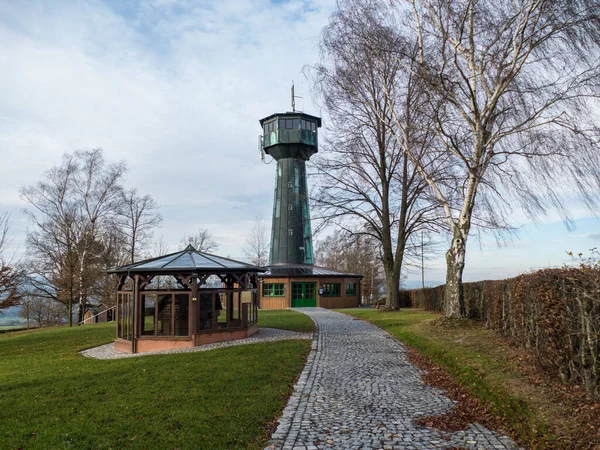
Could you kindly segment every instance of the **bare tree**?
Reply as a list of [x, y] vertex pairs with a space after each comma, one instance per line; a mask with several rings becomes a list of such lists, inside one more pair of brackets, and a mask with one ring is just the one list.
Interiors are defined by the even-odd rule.
[[269, 245], [270, 243], [268, 235], [268, 230], [262, 215], [258, 214], [254, 224], [246, 241], [246, 245], [242, 249], [244, 256], [253, 264], [259, 266], [264, 266], [268, 264], [269, 250]]
[[[321, 40], [322, 63], [313, 69], [316, 91], [331, 119], [332, 126], [328, 128], [330, 139], [313, 160], [312, 167], [316, 172], [318, 184], [313, 198], [321, 225], [334, 224], [346, 232], [368, 236], [379, 242], [387, 289], [387, 309], [396, 309], [400, 306], [398, 293], [403, 262], [406, 254], [415, 244], [413, 238], [420, 229], [437, 228], [436, 204], [427, 185], [418, 175], [415, 165], [408, 156], [405, 147], [410, 147], [410, 154], [420, 155], [424, 153], [432, 137], [428, 131], [420, 132], [427, 117], [420, 113], [424, 100], [419, 90], [418, 79], [403, 69], [402, 61], [390, 52], [374, 51], [374, 49], [403, 47], [406, 41], [392, 29], [384, 25], [387, 8], [382, 2], [350, 0], [342, 3], [323, 32]], [[393, 116], [402, 121], [404, 140], [395, 140], [391, 129]], [[390, 94], [390, 85], [395, 88]]]
[[[409, 147], [404, 150], [443, 206], [446, 222], [452, 234], [451, 245], [446, 254], [447, 270], [445, 307], [447, 316], [459, 317], [465, 314], [462, 283], [468, 237], [471, 231], [475, 211], [490, 224], [501, 222], [518, 206], [532, 218], [555, 207], [569, 226], [570, 220], [566, 205], [577, 192], [584, 205], [596, 208], [600, 179], [599, 129], [597, 125], [597, 102], [600, 79], [599, 49], [600, 43], [600, 24], [597, 0], [468, 0], [457, 2], [442, 0], [395, 1], [402, 32], [417, 37], [417, 53], [410, 53], [405, 47], [387, 48], [406, 64], [427, 90], [432, 107], [438, 149], [431, 153], [446, 159], [454, 177], [452, 184], [435, 179], [429, 168], [424, 166], [418, 152]], [[395, 115], [393, 128], [397, 142], [403, 142], [403, 117]], [[395, 98], [395, 86], [384, 81], [389, 98]]]
[[21, 293], [20, 286], [22, 282], [22, 278], [21, 273], [18, 269], [16, 263], [7, 259], [5, 255], [6, 248], [9, 244], [9, 215], [3, 212], [0, 216], [0, 315], [2, 309], [17, 305], [21, 297]]
[[58, 302], [45, 298], [31, 295], [27, 295], [23, 300], [21, 306], [20, 317], [21, 317], [27, 320], [27, 328], [30, 328], [32, 322], [38, 327], [58, 325], [64, 322], [65, 310], [64, 306]]
[[109, 269], [129, 263], [130, 249], [123, 245], [125, 240], [120, 227], [115, 227], [103, 235], [102, 244], [97, 257], [95, 269], [97, 270], [97, 275], [94, 282], [90, 287], [90, 296], [102, 303], [112, 306], [116, 301], [118, 282], [114, 276], [107, 273]]
[[27, 328], [28, 330], [31, 326], [31, 322], [33, 319], [33, 310], [32, 305], [31, 305], [29, 300], [29, 296], [25, 296], [21, 303], [21, 308], [19, 312], [19, 316], [27, 321]]
[[315, 246], [315, 258], [316, 264], [337, 270], [353, 273], [364, 274], [361, 283], [361, 298], [366, 302], [371, 303], [384, 293], [386, 288], [386, 283], [382, 268], [379, 242], [369, 236], [354, 235], [335, 233], [317, 242]]
[[163, 235], [162, 235], [158, 238], [159, 239], [154, 241], [151, 253], [148, 257], [156, 257], [168, 254], [170, 250], [169, 251], [169, 246], [167, 242], [165, 240]]
[[191, 244], [196, 250], [203, 252], [210, 252], [218, 249], [219, 245], [216, 241], [214, 241], [211, 234], [208, 229], [200, 228], [195, 234], [191, 235], [184, 235], [180, 242], [181, 250]]
[[136, 259], [148, 244], [152, 236], [154, 228], [158, 227], [162, 221], [161, 215], [157, 212], [158, 206], [153, 198], [148, 195], [143, 196], [139, 196], [136, 189], [132, 189], [127, 191], [123, 192], [122, 208], [120, 212], [118, 221], [125, 240], [124, 244], [128, 251], [129, 257], [129, 263], [134, 263]]
[[86, 276], [90, 278], [102, 274], [89, 269], [98, 253], [98, 245], [111, 234], [111, 225], [114, 224], [117, 211], [121, 208], [123, 197], [120, 182], [126, 169], [124, 162], [109, 164], [105, 163], [101, 150], [95, 150], [75, 153], [75, 157], [81, 164], [80, 176], [74, 178], [75, 184], [75, 190], [79, 197], [77, 203], [81, 222], [76, 233], [79, 238], [77, 248], [80, 263], [79, 274], [78, 323], [83, 320], [83, 313], [87, 305], [88, 286], [92, 285], [95, 280], [91, 279], [85, 280]]
[[98, 278], [104, 275], [100, 260], [110, 236], [114, 234], [116, 215], [122, 199], [120, 181], [125, 170], [124, 163], [106, 164], [100, 149], [64, 155], [62, 164], [46, 172], [42, 181], [33, 186], [21, 190], [22, 198], [33, 206], [33, 210], [27, 211], [32, 225], [27, 237], [29, 261], [27, 265], [31, 268], [29, 283], [34, 287], [38, 294], [63, 303], [67, 306], [69, 325], [72, 325], [72, 306], [77, 300], [80, 319], [86, 306], [88, 293]]

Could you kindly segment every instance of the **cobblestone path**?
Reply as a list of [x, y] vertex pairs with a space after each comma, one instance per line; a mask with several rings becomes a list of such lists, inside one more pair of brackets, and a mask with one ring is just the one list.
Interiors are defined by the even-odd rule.
[[418, 369], [407, 361], [405, 347], [382, 330], [368, 323], [343, 314], [319, 308], [297, 309], [313, 318], [318, 328], [308, 360], [269, 444], [267, 449], [446, 449], [457, 448], [480, 449], [519, 449], [511, 439], [493, 432], [478, 424], [471, 424], [467, 430], [450, 433], [415, 425], [412, 420], [418, 416], [442, 414], [452, 408], [453, 402], [439, 390], [423, 383]]

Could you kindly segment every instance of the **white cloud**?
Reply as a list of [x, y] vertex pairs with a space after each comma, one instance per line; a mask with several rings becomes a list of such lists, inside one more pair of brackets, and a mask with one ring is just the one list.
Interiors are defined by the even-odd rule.
[[[175, 246], [183, 234], [205, 226], [219, 238], [223, 254], [239, 255], [249, 225], [258, 211], [269, 217], [272, 199], [273, 167], [260, 164], [257, 151], [258, 119], [275, 112], [288, 109], [290, 80], [302, 81], [302, 66], [317, 61], [317, 38], [334, 6], [334, 1], [314, 2], [289, 1], [281, 4], [259, 1], [162, 1], [133, 3], [77, 2], [38, 2], [35, 7], [15, 2], [0, 4], [0, 60], [5, 70], [0, 71], [0, 160], [0, 208], [12, 211], [16, 246], [23, 249], [24, 223], [18, 210], [26, 206], [18, 197], [19, 188], [35, 183], [46, 169], [59, 162], [62, 154], [84, 148], [102, 147], [108, 160], [126, 160], [129, 168], [127, 184], [153, 196], [160, 203], [165, 222], [160, 232]], [[303, 100], [310, 111], [309, 96]]]
[[[43, 172], [59, 162], [63, 153], [85, 148], [103, 147], [107, 159], [128, 161], [127, 185], [153, 196], [160, 205], [165, 224], [156, 234], [162, 234], [174, 249], [183, 235], [201, 227], [210, 229], [221, 246], [218, 253], [237, 257], [257, 213], [270, 218], [273, 192], [274, 165], [261, 165], [257, 153], [258, 120], [274, 112], [288, 110], [290, 81], [294, 79], [305, 111], [320, 114], [312, 104], [301, 68], [318, 60], [318, 36], [335, 6], [335, 0], [269, 2], [265, 0], [214, 1], [163, 0], [130, 2], [112, 1], [40, 1], [36, 3], [0, 2], [0, 188], [0, 211], [11, 211], [15, 250], [23, 251], [27, 221], [20, 210], [27, 206], [19, 199], [18, 190], [39, 180]], [[470, 243], [466, 278], [502, 278], [533, 266], [560, 265], [566, 250], [586, 250], [590, 239], [565, 241], [557, 228], [547, 235], [555, 241], [549, 250], [538, 240], [529, 245], [528, 237], [508, 248], [498, 250], [493, 242], [484, 242], [482, 251], [476, 242]], [[443, 256], [428, 264], [427, 280], [444, 280]], [[576, 218], [588, 217], [589, 213], [576, 210]], [[554, 216], [544, 220], [544, 227], [558, 219]], [[514, 218], [521, 223], [527, 222], [520, 214]], [[594, 234], [592, 227], [580, 236]], [[416, 271], [410, 278], [420, 278]]]

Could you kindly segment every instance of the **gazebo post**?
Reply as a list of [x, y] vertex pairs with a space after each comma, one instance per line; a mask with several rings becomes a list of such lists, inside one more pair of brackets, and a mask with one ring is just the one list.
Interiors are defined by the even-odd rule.
[[216, 314], [216, 302], [217, 300], [221, 301], [220, 300], [219, 296], [221, 295], [217, 292], [213, 294], [212, 295], [212, 329], [213, 331], [217, 330], [218, 324], [218, 322]]
[[197, 285], [198, 279], [197, 274], [193, 274], [192, 279], [192, 290], [190, 299], [189, 314], [189, 335], [192, 336], [197, 332], [198, 309], [197, 292]]
[[132, 353], [136, 353], [136, 338], [137, 334], [136, 332], [138, 327], [137, 324], [138, 322], [136, 314], [137, 309], [136, 306], [139, 300], [140, 295], [139, 294], [139, 275], [136, 274], [134, 277], [134, 281], [133, 304], [133, 311], [129, 313], [131, 313], [131, 322], [133, 322], [132, 337]]

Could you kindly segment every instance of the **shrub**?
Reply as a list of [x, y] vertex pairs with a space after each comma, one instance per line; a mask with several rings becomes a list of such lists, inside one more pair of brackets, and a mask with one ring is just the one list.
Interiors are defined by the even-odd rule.
[[[464, 288], [466, 312], [469, 318], [486, 321], [487, 327], [496, 330], [505, 336], [510, 337], [521, 346], [532, 350], [542, 366], [563, 380], [582, 385], [588, 398], [600, 398], [600, 263], [585, 260], [577, 267], [566, 267], [559, 269], [545, 269], [506, 280], [465, 283]], [[435, 311], [443, 311], [444, 286], [433, 288], [405, 291], [402, 295], [404, 305]]]

